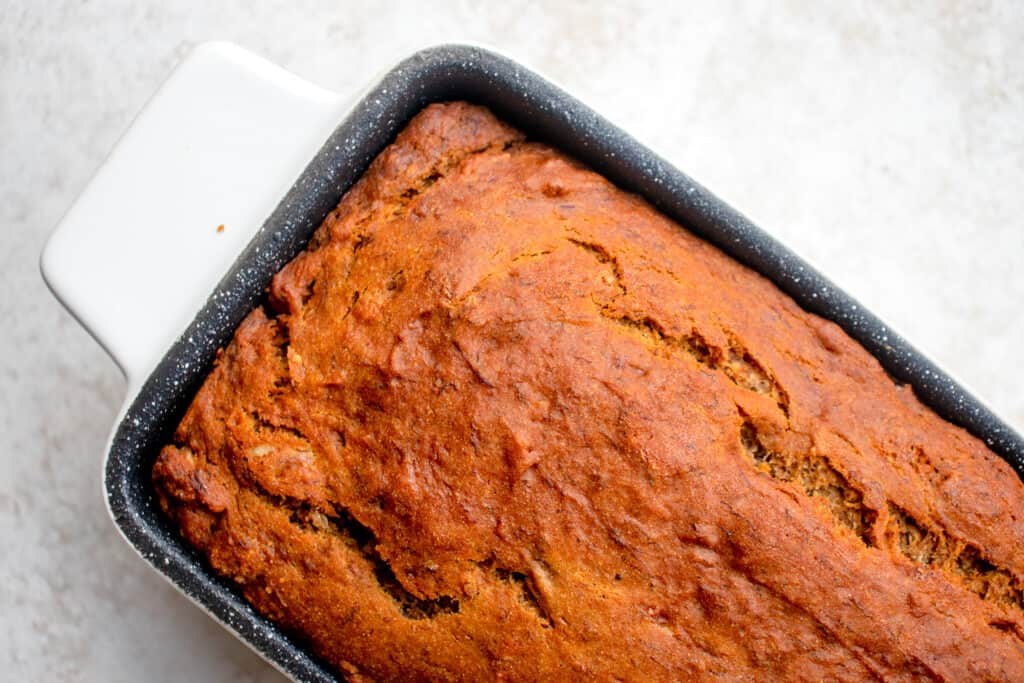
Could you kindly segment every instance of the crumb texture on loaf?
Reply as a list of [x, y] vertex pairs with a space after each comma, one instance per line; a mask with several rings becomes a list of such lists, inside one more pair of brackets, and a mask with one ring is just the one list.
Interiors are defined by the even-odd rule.
[[245, 319], [153, 467], [160, 503], [217, 572], [237, 582], [248, 599], [353, 680], [901, 680], [1024, 681], [1024, 488], [1013, 470], [975, 438], [931, 413], [835, 325], [807, 313], [767, 281], [559, 152], [530, 141], [478, 106], [451, 102], [422, 110], [342, 200], [302, 253], [274, 278], [268, 302]]

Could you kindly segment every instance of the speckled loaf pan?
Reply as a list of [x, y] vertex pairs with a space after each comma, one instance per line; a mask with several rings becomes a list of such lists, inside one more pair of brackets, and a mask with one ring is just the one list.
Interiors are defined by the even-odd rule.
[[[912, 385], [918, 396], [939, 414], [981, 438], [1020, 473], [1024, 472], [1024, 440], [964, 389], [842, 291], [715, 196], [565, 92], [511, 60], [480, 48], [454, 45], [419, 51], [393, 68], [354, 105], [221, 280], [187, 328], [139, 386], [112, 438], [105, 473], [106, 492], [114, 520], [129, 542], [161, 573], [281, 670], [299, 681], [333, 681], [330, 669], [251, 608], [231, 584], [215, 575], [205, 562], [182, 541], [160, 513], [151, 490], [149, 470], [158, 449], [166, 442], [211, 366], [218, 348], [226, 344], [245, 315], [259, 302], [273, 274], [304, 248], [308, 238], [368, 165], [414, 114], [430, 102], [464, 99], [484, 105], [531, 136], [562, 149], [627, 190], [639, 194], [671, 218], [773, 281], [806, 309], [835, 322], [873, 354], [896, 380]], [[650, 106], [657, 107], [657, 94], [652, 92]]]

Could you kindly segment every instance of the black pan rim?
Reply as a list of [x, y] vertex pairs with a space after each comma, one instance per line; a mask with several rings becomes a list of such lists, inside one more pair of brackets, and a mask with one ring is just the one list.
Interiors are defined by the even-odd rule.
[[175, 586], [283, 672], [300, 681], [335, 681], [331, 668], [253, 609], [230, 582], [216, 576], [202, 558], [184, 543], [158, 511], [149, 482], [149, 470], [157, 450], [167, 440], [215, 358], [217, 349], [225, 345], [244, 316], [259, 302], [271, 277], [304, 247], [311, 234], [370, 163], [415, 113], [431, 102], [462, 99], [484, 104], [532, 137], [553, 144], [627, 190], [640, 195], [672, 219], [770, 279], [807, 310], [835, 322], [876, 357], [895, 380], [912, 386], [919, 398], [941, 416], [979, 437], [1024, 477], [1024, 440], [973, 396], [848, 295], [713, 194], [567, 93], [514, 61], [482, 48], [463, 45], [443, 45], [419, 51], [388, 72], [352, 109], [310, 163], [146, 381], [117, 426], [108, 455], [104, 479], [109, 509], [120, 531], [140, 555]]

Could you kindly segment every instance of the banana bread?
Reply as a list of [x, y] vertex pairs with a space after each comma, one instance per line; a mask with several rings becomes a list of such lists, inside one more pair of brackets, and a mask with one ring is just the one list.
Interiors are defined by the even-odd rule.
[[976, 438], [932, 413], [836, 325], [803, 311], [775, 286], [563, 154], [529, 140], [478, 105], [451, 103], [426, 107], [376, 160], [296, 258], [274, 277], [266, 303], [246, 317], [153, 466], [159, 503], [216, 571], [236, 582], [252, 604], [350, 679], [861, 680], [1024, 681], [1024, 486], [1011, 468]]

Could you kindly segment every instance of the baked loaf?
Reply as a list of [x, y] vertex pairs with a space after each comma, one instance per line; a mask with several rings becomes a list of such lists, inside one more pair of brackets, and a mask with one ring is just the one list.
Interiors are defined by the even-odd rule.
[[875, 680], [1024, 681], [1024, 486], [1010, 467], [975, 438], [932, 413], [837, 326], [805, 312], [773, 285], [553, 148], [532, 142], [477, 105], [454, 103], [426, 107], [375, 161], [299, 255], [273, 279], [267, 303], [247, 316], [154, 465], [153, 477], [161, 505], [217, 572], [235, 581], [254, 605], [352, 680]]

